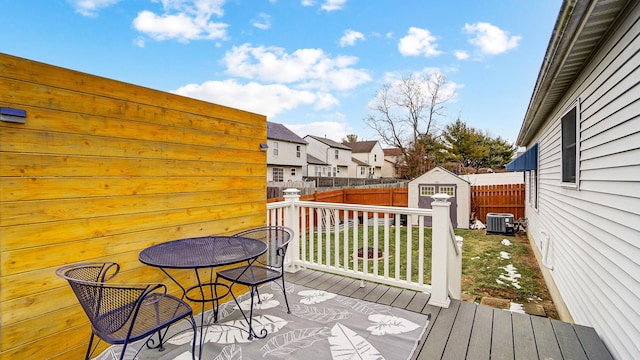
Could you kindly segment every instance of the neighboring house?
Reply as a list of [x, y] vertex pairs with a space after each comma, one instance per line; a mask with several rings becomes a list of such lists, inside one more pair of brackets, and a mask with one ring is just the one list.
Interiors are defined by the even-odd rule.
[[382, 168], [382, 177], [387, 178], [399, 178], [399, 168], [403, 162], [403, 156], [401, 148], [388, 148], [383, 150], [384, 156], [384, 162]]
[[356, 142], [343, 143], [343, 145], [350, 147], [352, 152], [352, 161], [348, 172], [348, 176], [354, 178], [380, 178], [382, 175], [382, 169], [384, 162], [384, 152], [378, 141], [358, 141]]
[[268, 144], [267, 155], [267, 181], [279, 182], [296, 181], [301, 181], [303, 177], [307, 162], [307, 142], [280, 123], [267, 122], [267, 140]]
[[348, 169], [351, 162], [352, 153], [350, 147], [329, 139], [310, 135], [304, 137], [308, 144], [307, 152], [314, 160], [319, 160], [320, 164], [308, 162], [307, 176], [314, 177], [348, 177]]
[[616, 359], [640, 359], [640, 28], [640, 4], [637, 0], [579, 1], [564, 0], [517, 141], [518, 145], [527, 147], [527, 151], [507, 166], [508, 171], [526, 171], [527, 199], [526, 203], [527, 233], [562, 319], [594, 327]]

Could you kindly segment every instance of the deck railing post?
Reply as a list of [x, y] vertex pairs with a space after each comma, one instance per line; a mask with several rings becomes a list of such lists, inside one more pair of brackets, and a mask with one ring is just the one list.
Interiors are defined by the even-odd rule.
[[296, 272], [300, 270], [299, 264], [300, 256], [300, 220], [298, 202], [300, 199], [300, 190], [294, 188], [290, 188], [283, 191], [285, 202], [289, 203], [284, 209], [284, 226], [286, 226], [293, 230], [293, 236], [288, 246], [285, 258], [284, 267], [285, 271], [290, 272]]
[[449, 251], [449, 238], [450, 218], [449, 212], [450, 204], [448, 201], [449, 195], [440, 193], [432, 196], [433, 200], [432, 205], [432, 271], [431, 282], [432, 290], [430, 298], [428, 303], [431, 305], [448, 308], [451, 300], [449, 296], [448, 288], [449, 282], [449, 268], [448, 263], [450, 258], [448, 253]]

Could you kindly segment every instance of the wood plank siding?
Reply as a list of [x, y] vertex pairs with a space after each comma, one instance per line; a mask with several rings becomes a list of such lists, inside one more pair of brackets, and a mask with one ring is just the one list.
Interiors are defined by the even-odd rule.
[[[637, 359], [640, 355], [640, 216], [640, 4], [634, 0], [622, 11], [617, 21], [599, 42], [599, 46], [586, 63], [540, 128], [527, 145], [539, 144], [538, 192], [539, 208], [535, 208], [527, 201], [528, 234], [542, 257], [548, 241], [548, 257], [544, 260], [553, 270], [543, 269], [548, 284], [552, 284], [562, 296], [553, 298], [559, 308], [563, 300], [574, 322], [593, 326], [617, 359]], [[579, 114], [577, 187], [562, 185], [561, 117], [578, 101]], [[602, 14], [610, 11], [606, 1], [599, 1], [592, 12]], [[590, 35], [588, 28], [584, 33], [585, 37]], [[532, 185], [527, 179], [527, 187]]]
[[[226, 234], [266, 223], [266, 155], [258, 146], [266, 141], [266, 120], [264, 116], [6, 55], [0, 53], [0, 107], [26, 110], [26, 124], [0, 121], [0, 290], [2, 338], [0, 345], [0, 359], [59, 359], [82, 358], [91, 329], [69, 286], [55, 275], [55, 269], [64, 264], [83, 261], [115, 261], [121, 264], [125, 281], [168, 281], [159, 270], [142, 265], [137, 258], [141, 249], [153, 244], [178, 238], [214, 234]], [[177, 293], [177, 288], [171, 284], [170, 290]]]
[[563, 322], [547, 318], [522, 314], [457, 300], [453, 300], [448, 309], [427, 305], [430, 295], [368, 282], [363, 288], [359, 280], [310, 270], [302, 270], [293, 274], [287, 274], [286, 281], [315, 289], [322, 290], [345, 296], [406, 309], [412, 311], [430, 315], [429, 322], [410, 360], [457, 359], [524, 359], [528, 360], [541, 359], [597, 359], [602, 360], [613, 359], [606, 347], [593, 328]]

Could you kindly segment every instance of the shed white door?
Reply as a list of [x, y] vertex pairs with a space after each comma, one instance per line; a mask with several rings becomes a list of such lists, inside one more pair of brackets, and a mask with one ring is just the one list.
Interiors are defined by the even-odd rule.
[[[437, 193], [444, 193], [450, 196], [449, 202], [451, 203], [450, 208], [450, 216], [453, 228], [457, 228], [457, 184], [420, 184], [418, 187], [419, 194], [418, 201], [418, 208], [432, 209], [431, 204], [433, 200], [431, 196]], [[425, 226], [432, 226], [432, 217], [426, 215], [425, 220]]]

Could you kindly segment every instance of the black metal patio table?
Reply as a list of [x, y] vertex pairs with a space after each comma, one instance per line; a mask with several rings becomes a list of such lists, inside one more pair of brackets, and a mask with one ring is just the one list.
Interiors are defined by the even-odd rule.
[[[183, 290], [183, 298], [202, 304], [199, 357], [202, 353], [205, 303], [211, 302], [214, 322], [217, 322], [218, 309], [219, 301], [230, 293], [230, 285], [213, 281], [214, 268], [227, 265], [243, 262], [251, 263], [267, 251], [267, 244], [259, 240], [235, 236], [208, 236], [175, 240], [154, 245], [141, 251], [138, 258], [144, 264], [159, 268], [175, 283]], [[170, 269], [191, 269], [195, 272], [196, 284], [188, 287], [180, 282], [166, 270]], [[255, 337], [261, 338], [267, 335], [263, 330], [260, 337], [250, 326], [247, 330], [250, 338]], [[239, 308], [249, 327], [250, 323], [243, 311]], [[208, 271], [208, 277], [203, 277], [201, 273]]]

